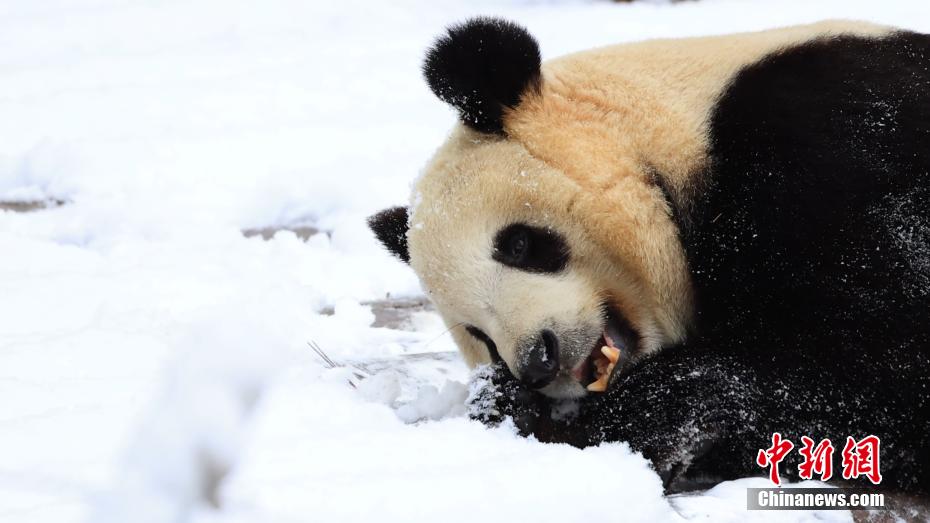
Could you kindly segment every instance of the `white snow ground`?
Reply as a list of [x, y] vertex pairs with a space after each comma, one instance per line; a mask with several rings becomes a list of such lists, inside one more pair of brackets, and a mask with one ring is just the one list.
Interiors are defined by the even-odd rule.
[[[362, 223], [366, 214], [407, 199], [408, 184], [449, 129], [454, 114], [430, 94], [418, 74], [423, 50], [445, 25], [473, 14], [496, 14], [523, 22], [539, 39], [545, 57], [616, 41], [749, 30], [834, 17], [862, 18], [930, 32], [930, 8], [925, 1], [709, 0], [683, 4], [544, 1], [473, 2], [413, 1], [59, 0], [0, 2], [0, 200], [63, 199], [70, 204], [33, 213], [0, 213], [0, 520], [17, 522], [126, 521], [220, 522], [495, 520], [563, 521], [768, 520], [849, 521], [850, 513], [745, 512], [745, 487], [765, 480], [729, 482], [698, 496], [663, 499], [659, 479], [623, 443], [581, 450], [519, 439], [507, 427], [489, 430], [461, 417], [466, 372], [436, 316], [421, 312], [405, 331], [370, 327], [373, 314], [362, 301], [422, 294], [413, 273], [381, 251]], [[241, 236], [242, 228], [305, 224], [327, 231], [304, 241], [285, 231], [269, 241]], [[329, 369], [308, 345], [312, 340], [338, 363], [360, 366]], [[404, 355], [437, 352], [435, 359]]]

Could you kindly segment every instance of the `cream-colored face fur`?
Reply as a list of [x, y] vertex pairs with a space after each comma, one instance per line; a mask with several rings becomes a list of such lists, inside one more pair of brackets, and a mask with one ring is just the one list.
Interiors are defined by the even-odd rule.
[[[674, 205], [684, 212], [699, 194], [703, 175], [708, 165], [708, 122], [714, 102], [735, 72], [777, 48], [817, 37], [840, 33], [883, 34], [889, 29], [855, 22], [826, 22], [812, 25], [738, 35], [680, 40], [661, 40], [598, 49], [565, 57], [543, 64], [540, 90], [524, 94], [518, 106], [504, 115], [505, 136], [484, 135], [459, 124], [417, 182], [412, 197], [408, 245], [411, 264], [445, 320], [470, 366], [490, 360], [487, 347], [464, 330], [468, 324], [486, 332], [513, 373], [520, 377], [521, 348], [544, 328], [553, 331], [559, 339], [561, 370], [555, 381], [541, 390], [548, 395], [567, 397], [586, 393], [570, 370], [586, 358], [604, 330], [604, 304], [619, 313], [640, 337], [633, 357], [641, 357], [684, 338], [692, 316], [692, 291], [686, 258], [666, 198], [655, 182], [660, 181]], [[567, 267], [557, 274], [529, 273], [492, 260], [494, 234], [515, 222], [554, 230], [565, 239], [571, 252]]]
[[[410, 261], [471, 365], [489, 361], [488, 348], [465, 330], [464, 325], [476, 326], [489, 336], [512, 371], [519, 377], [521, 370], [519, 349], [543, 329], [552, 330], [559, 339], [561, 371], [557, 379], [542, 391], [555, 396], [578, 396], [585, 391], [570, 371], [588, 357], [604, 329], [604, 303], [618, 310], [642, 338], [636, 352], [647, 353], [682, 337], [690, 306], [688, 274], [662, 194], [643, 177], [630, 175], [618, 192], [625, 197], [612, 201], [586, 191], [562, 173], [528, 154], [519, 143], [458, 127], [428, 169], [435, 175], [423, 176], [416, 187], [408, 236]], [[492, 259], [493, 239], [498, 231], [515, 222], [554, 230], [565, 239], [571, 252], [567, 268], [555, 274], [533, 273], [509, 267]], [[650, 231], [650, 237], [637, 242], [636, 231]]]

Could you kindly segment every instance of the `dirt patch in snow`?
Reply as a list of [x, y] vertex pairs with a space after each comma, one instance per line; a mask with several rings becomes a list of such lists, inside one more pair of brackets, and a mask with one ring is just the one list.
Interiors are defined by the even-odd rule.
[[34, 201], [0, 201], [0, 211], [25, 212], [32, 212], [52, 208], [59, 207], [66, 204], [67, 202], [60, 200], [38, 200]]
[[[409, 330], [413, 315], [420, 312], [435, 311], [435, 307], [425, 298], [389, 298], [382, 300], [364, 302], [360, 304], [370, 307], [375, 319], [371, 326], [377, 328], [387, 328], [401, 330]], [[324, 315], [333, 315], [334, 309], [328, 306], [319, 312]]]
[[272, 227], [253, 228], [245, 229], [241, 231], [246, 238], [259, 237], [266, 241], [272, 239], [277, 232], [282, 231], [289, 231], [294, 233], [300, 240], [305, 241], [312, 236], [322, 232], [318, 229], [312, 226], [294, 226]]

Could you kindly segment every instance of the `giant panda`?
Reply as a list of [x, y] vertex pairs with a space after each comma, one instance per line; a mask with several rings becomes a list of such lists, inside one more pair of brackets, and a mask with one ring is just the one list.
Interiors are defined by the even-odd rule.
[[[631, 43], [590, 50], [542, 62], [537, 42], [523, 27], [500, 19], [478, 18], [450, 28], [427, 53], [423, 72], [434, 94], [457, 110], [460, 120], [415, 183], [408, 205], [387, 209], [368, 219], [379, 241], [413, 268], [449, 328], [468, 365], [490, 365], [472, 402], [474, 417], [493, 424], [509, 416], [524, 435], [581, 447], [622, 440], [649, 459], [671, 492], [766, 472], [755, 461], [776, 432], [800, 445], [800, 436], [832, 439], [836, 471], [846, 437], [880, 436], [881, 486], [905, 492], [930, 493], [930, 36], [860, 22], [832, 21], [744, 34]], [[590, 392], [600, 349], [609, 340], [621, 353], [604, 392]], [[798, 451], [780, 465], [782, 477], [797, 479]]]

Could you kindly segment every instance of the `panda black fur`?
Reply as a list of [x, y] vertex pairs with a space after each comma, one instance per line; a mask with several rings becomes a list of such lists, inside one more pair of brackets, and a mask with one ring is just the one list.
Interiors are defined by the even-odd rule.
[[[817, 33], [771, 49], [726, 74], [700, 127], [706, 155], [686, 163], [687, 177], [674, 175], [660, 153], [641, 161], [664, 203], [687, 262], [694, 311], [683, 335], [654, 335], [664, 343], [615, 375], [606, 393], [578, 398], [578, 414], [563, 420], [551, 414], [558, 401], [525, 386], [498, 352], [494, 337], [473, 326], [495, 369], [490, 386], [475, 400], [475, 417], [491, 424], [510, 415], [522, 431], [546, 442], [565, 442], [581, 447], [623, 440], [650, 459], [672, 492], [763, 472], [755, 464], [756, 451], [767, 446], [774, 431], [798, 443], [802, 435], [839, 442], [872, 434], [881, 436], [883, 487], [930, 495], [930, 58], [930, 36], [890, 29], [873, 34]], [[464, 124], [484, 134], [520, 136], [529, 149], [543, 140], [519, 127], [541, 113], [519, 114], [534, 103], [525, 92], [538, 89], [538, 50], [526, 49], [530, 36], [506, 22], [482, 19], [457, 27], [431, 51], [425, 72], [438, 96], [458, 107]], [[381, 240], [399, 257], [410, 260], [407, 242], [397, 240], [397, 221], [417, 220], [402, 207], [370, 222]], [[478, 313], [458, 314], [447, 295], [455, 286], [434, 284], [414, 253], [414, 266], [450, 323]], [[799, 455], [794, 451], [780, 468], [784, 477], [796, 480]], [[476, 51], [473, 40], [483, 41], [483, 50], [508, 49], [508, 42], [520, 42], [519, 52], [491, 55]], [[496, 85], [493, 72], [504, 70], [518, 75]], [[458, 334], [464, 352], [474, 351], [466, 334]], [[557, 167], [563, 170], [579, 162], [570, 159]], [[487, 113], [473, 103], [496, 105]], [[447, 168], [442, 156], [433, 167]], [[474, 97], [482, 88], [491, 95]]]

